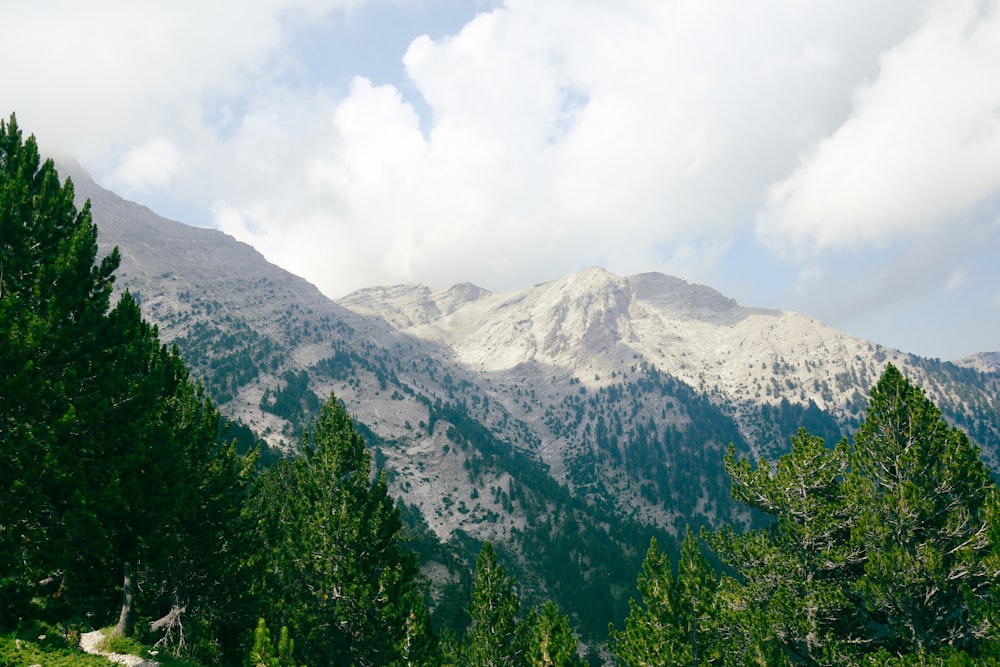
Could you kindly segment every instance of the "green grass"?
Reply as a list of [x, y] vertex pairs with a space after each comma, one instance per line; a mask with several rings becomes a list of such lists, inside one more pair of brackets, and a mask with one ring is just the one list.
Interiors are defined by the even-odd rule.
[[120, 636], [112, 636], [113, 627], [101, 628], [103, 639], [98, 643], [97, 648], [103, 652], [136, 655], [145, 658], [149, 657], [147, 648], [136, 639], [132, 637]]
[[65, 637], [43, 634], [30, 640], [17, 637], [13, 634], [0, 635], [0, 664], [4, 667], [29, 667], [33, 665], [42, 665], [46, 667], [109, 667], [110, 663], [104, 657], [86, 654], [78, 647], [72, 648]]
[[[112, 663], [102, 656], [86, 654], [78, 646], [80, 632], [38, 631], [0, 634], [0, 667], [30, 667], [36, 665], [47, 667], [111, 667]], [[124, 637], [108, 638], [111, 628], [102, 629], [106, 637], [100, 645], [101, 650], [109, 652], [126, 653], [157, 661], [164, 667], [204, 667], [199, 663], [175, 657], [163, 650], [151, 655], [150, 650], [133, 638]]]
[[122, 636], [112, 637], [113, 626], [100, 629], [105, 638], [97, 645], [100, 651], [136, 655], [146, 659], [158, 662], [164, 667], [203, 667], [200, 663], [181, 658], [174, 657], [169, 651], [157, 651], [142, 644], [136, 638]]

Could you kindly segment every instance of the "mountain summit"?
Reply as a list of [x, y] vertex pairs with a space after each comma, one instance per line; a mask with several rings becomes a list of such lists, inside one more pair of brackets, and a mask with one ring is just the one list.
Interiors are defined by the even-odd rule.
[[[358, 312], [381, 316], [399, 329], [423, 338], [446, 343], [455, 349], [460, 360], [488, 371], [504, 371], [526, 362], [548, 363], [563, 368], [591, 363], [589, 359], [632, 349], [646, 338], [671, 338], [691, 323], [731, 323], [751, 313], [712, 289], [660, 274], [645, 274], [623, 279], [597, 266], [574, 274], [512, 293], [495, 294], [467, 284], [446, 290], [429, 290], [421, 286], [402, 286], [388, 290], [377, 288], [361, 290], [339, 300], [340, 304]], [[670, 330], [661, 329], [669, 323]]]
[[[502, 375], [523, 372], [525, 365], [542, 365], [550, 375], [574, 377], [586, 386], [604, 386], [623, 368], [641, 360], [701, 391], [709, 388], [716, 397], [737, 403], [777, 404], [784, 400], [815, 404], [843, 419], [859, 416], [851, 402], [852, 395], [831, 388], [843, 374], [855, 376], [856, 388], [867, 387], [888, 357], [905, 365], [907, 355], [841, 333], [799, 313], [744, 307], [713, 289], [654, 272], [621, 278], [598, 266], [539, 285], [508, 293], [492, 293], [473, 286], [457, 286], [443, 291], [420, 286], [363, 289], [338, 300], [338, 304], [362, 314], [379, 316], [401, 331], [448, 347], [456, 361], [479, 372]], [[455, 298], [456, 290], [467, 298]], [[771, 379], [780, 375], [778, 386]]]

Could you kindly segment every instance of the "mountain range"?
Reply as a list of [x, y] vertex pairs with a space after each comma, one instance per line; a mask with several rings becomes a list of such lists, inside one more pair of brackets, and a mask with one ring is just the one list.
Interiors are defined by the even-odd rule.
[[790, 438], [801, 425], [831, 442], [850, 435], [864, 416], [868, 391], [889, 361], [926, 390], [948, 419], [970, 433], [995, 471], [1000, 463], [1000, 352], [987, 352], [954, 362], [923, 358], [848, 335], [798, 313], [742, 306], [711, 288], [654, 272], [621, 278], [597, 266], [514, 292], [497, 293], [466, 283], [439, 290], [419, 285], [372, 287], [333, 301], [305, 280], [270, 263], [255, 249], [220, 232], [169, 221], [98, 186], [79, 166], [67, 161], [58, 168], [74, 180], [79, 203], [89, 198], [102, 252], [118, 245], [122, 258], [115, 289], [131, 291], [165, 343], [176, 344], [191, 368], [238, 431], [261, 438], [277, 451], [294, 453], [302, 430], [331, 393], [343, 401], [367, 439], [409, 521], [434, 542], [423, 555], [430, 577], [458, 586], [455, 555], [488, 538], [502, 545], [522, 582], [570, 606], [569, 596], [587, 596], [589, 611], [577, 613], [576, 623], [595, 632], [625, 614], [629, 587], [651, 533], [668, 541], [687, 525], [750, 524], [760, 520], [730, 501], [723, 459], [730, 444], [739, 455], [776, 457], [788, 449]]

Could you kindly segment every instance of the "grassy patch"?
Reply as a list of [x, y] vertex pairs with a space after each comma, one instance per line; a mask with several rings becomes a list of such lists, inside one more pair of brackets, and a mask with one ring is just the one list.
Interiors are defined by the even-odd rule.
[[[109, 667], [113, 666], [105, 657], [85, 653], [79, 646], [80, 630], [75, 627], [53, 626], [33, 622], [27, 627], [22, 627], [16, 632], [0, 633], [0, 667]], [[151, 650], [134, 638], [124, 637], [110, 638], [113, 627], [101, 629], [104, 638], [97, 648], [106, 652], [130, 654], [158, 662], [164, 667], [205, 667], [202, 663], [184, 658], [175, 657], [165, 650]]]
[[148, 657], [147, 649], [136, 639], [132, 637], [122, 636], [113, 636], [113, 627], [100, 629], [104, 638], [98, 643], [97, 648], [104, 652], [126, 654], [139, 656], [144, 658]]
[[136, 638], [122, 636], [112, 637], [113, 627], [100, 629], [104, 638], [98, 645], [98, 649], [105, 652], [135, 655], [150, 660], [158, 662], [164, 667], [203, 667], [201, 663], [173, 656], [169, 651], [163, 651], [152, 649], [144, 645]]
[[107, 667], [110, 663], [103, 657], [85, 654], [81, 649], [68, 647], [63, 637], [50, 637], [44, 634], [32, 640], [15, 637], [12, 633], [11, 635], [0, 635], [0, 665], [7, 667], [28, 667], [32, 665], [43, 665], [47, 667]]

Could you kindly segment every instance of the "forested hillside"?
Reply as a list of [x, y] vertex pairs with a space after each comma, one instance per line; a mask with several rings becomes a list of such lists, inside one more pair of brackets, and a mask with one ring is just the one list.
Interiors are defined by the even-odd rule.
[[728, 527], [701, 536], [725, 567], [721, 576], [709, 566], [693, 533], [686, 535], [676, 572], [653, 541], [638, 581], [643, 604], [634, 604], [623, 630], [612, 630], [611, 647], [624, 664], [887, 665], [952, 665], [997, 664], [1000, 659], [1000, 626], [997, 618], [999, 558], [997, 524], [1000, 497], [990, 472], [964, 432], [943, 422], [940, 411], [891, 365], [873, 388], [866, 418], [852, 438], [831, 446], [803, 429], [792, 441], [792, 450], [773, 463], [763, 459], [753, 463], [730, 452], [725, 459], [735, 498], [767, 514], [772, 520], [761, 529], [741, 534]]

